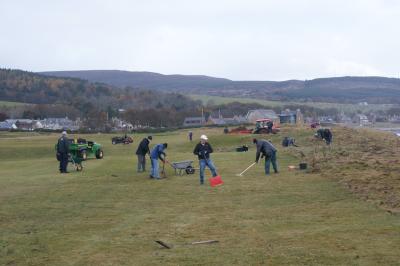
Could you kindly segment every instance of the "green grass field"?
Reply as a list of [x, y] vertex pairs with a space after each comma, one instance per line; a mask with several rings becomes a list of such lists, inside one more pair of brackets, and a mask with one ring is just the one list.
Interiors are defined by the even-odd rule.
[[0, 101], [0, 107], [12, 107], [27, 106], [31, 104], [29, 104], [18, 102], [14, 102], [4, 101]]
[[346, 112], [356, 112], [359, 110], [363, 112], [371, 111], [386, 110], [391, 108], [396, 105], [390, 104], [370, 104], [367, 106], [361, 106], [357, 104], [330, 103], [320, 102], [301, 102], [279, 101], [273, 101], [260, 99], [246, 98], [222, 97], [217, 96], [201, 95], [190, 95], [191, 98], [195, 100], [201, 100], [205, 104], [211, 102], [214, 104], [225, 104], [234, 102], [249, 103], [257, 103], [266, 106], [274, 108], [275, 107], [282, 107], [286, 105], [303, 105], [310, 106], [323, 109], [332, 108], [336, 108], [341, 111]]
[[[400, 265], [400, 215], [390, 213], [373, 202], [365, 201], [337, 181], [334, 176], [328, 178], [325, 173], [289, 171], [288, 165], [297, 165], [300, 161], [295, 150], [279, 148], [278, 157], [281, 174], [264, 176], [262, 163], [241, 177], [235, 176], [255, 160], [255, 152], [251, 142], [253, 136], [221, 135], [222, 129], [195, 129], [194, 134], [196, 139], [203, 133], [207, 134], [215, 151], [212, 158], [226, 184], [213, 188], [208, 185], [200, 186], [197, 173], [193, 175], [175, 176], [171, 167], [167, 168], [168, 179], [150, 180], [147, 174], [137, 174], [135, 152], [137, 143], [144, 135], [135, 135], [133, 145], [111, 145], [111, 135], [101, 134], [83, 136], [103, 144], [105, 155], [103, 160], [86, 160], [83, 172], [76, 172], [70, 167], [71, 174], [65, 175], [58, 174], [58, 167], [53, 148], [58, 136], [54, 134], [16, 133], [0, 133], [0, 265]], [[186, 138], [187, 131], [155, 134], [153, 143], [169, 142], [167, 153], [170, 161], [193, 159], [197, 163], [192, 151], [195, 143], [189, 143]], [[311, 131], [287, 128], [279, 135], [272, 136], [272, 140], [278, 147], [283, 135], [294, 135], [305, 154], [320, 149], [325, 155], [326, 147], [314, 146], [310, 140]], [[184, 243], [211, 239], [218, 240], [217, 244], [191, 246]], [[236, 153], [233, 148], [242, 144], [250, 145], [249, 153]], [[170, 250], [162, 248], [153, 241], [162, 240], [175, 246]], [[344, 137], [331, 152], [340, 152], [346, 146]]]

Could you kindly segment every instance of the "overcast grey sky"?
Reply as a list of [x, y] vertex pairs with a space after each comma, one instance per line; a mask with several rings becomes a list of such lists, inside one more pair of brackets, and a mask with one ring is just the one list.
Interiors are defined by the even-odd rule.
[[349, 75], [377, 75], [398, 77], [400, 72], [400, 1], [394, 0], [200, 0], [38, 0], [0, 0], [0, 67], [15, 68], [33, 71], [64, 70], [111, 69], [159, 72], [165, 74], [201, 74], [228, 78], [236, 80], [280, 80]]

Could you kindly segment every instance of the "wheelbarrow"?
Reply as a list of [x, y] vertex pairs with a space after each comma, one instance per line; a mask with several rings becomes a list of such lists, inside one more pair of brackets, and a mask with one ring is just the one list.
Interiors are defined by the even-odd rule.
[[78, 171], [82, 171], [83, 169], [82, 161], [85, 160], [82, 157], [76, 156], [70, 154], [69, 157], [69, 162], [73, 164], [73, 165], [77, 172]]
[[179, 173], [179, 175], [183, 175], [183, 171], [184, 172], [187, 174], [194, 174], [195, 172], [195, 168], [192, 166], [193, 162], [194, 161], [185, 161], [175, 162], [169, 163], [167, 160], [167, 164], [168, 162], [173, 169], [174, 167], [175, 175]]

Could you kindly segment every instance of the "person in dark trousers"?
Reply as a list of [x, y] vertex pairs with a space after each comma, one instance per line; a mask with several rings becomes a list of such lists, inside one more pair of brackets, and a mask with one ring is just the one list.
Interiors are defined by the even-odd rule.
[[275, 173], [278, 173], [277, 160], [276, 156], [277, 150], [272, 144], [272, 143], [266, 140], [261, 140], [253, 139], [253, 143], [256, 144], [257, 149], [255, 162], [258, 163], [260, 158], [261, 153], [263, 158], [264, 156], [265, 158], [265, 174], [268, 175], [270, 174], [270, 164], [272, 163], [273, 168]]
[[150, 157], [151, 155], [151, 164], [152, 168], [150, 176], [150, 178], [159, 179], [160, 179], [159, 170], [159, 166], [158, 159], [160, 159], [164, 164], [165, 162], [166, 154], [164, 153], [165, 149], [167, 149], [168, 145], [167, 143], [162, 143], [164, 144], [157, 144], [153, 149], [151, 152]]
[[332, 143], [333, 136], [330, 130], [331, 129], [325, 128], [320, 128], [319, 130], [318, 128], [316, 135], [315, 133], [315, 137], [320, 139], [325, 140], [326, 144], [329, 145]]
[[291, 146], [298, 147], [295, 143], [295, 139], [290, 137], [284, 137], [283, 142], [282, 140], [282, 145], [283, 147], [287, 147]]
[[149, 154], [150, 156], [150, 150], [149, 145], [152, 139], [152, 136], [148, 136], [148, 137], [143, 139], [140, 143], [136, 151], [136, 153], [138, 160], [137, 168], [137, 172], [145, 172], [146, 170], [146, 154]]
[[59, 160], [59, 169], [60, 173], [68, 173], [67, 169], [68, 163], [69, 145], [69, 141], [67, 138], [67, 132], [65, 131], [63, 131], [61, 136], [58, 140], [57, 147], [57, 157]]
[[200, 138], [200, 142], [196, 145], [193, 153], [198, 156], [200, 168], [200, 184], [203, 185], [204, 183], [204, 171], [206, 166], [208, 166], [212, 173], [213, 177], [217, 176], [216, 168], [215, 167], [211, 159], [210, 158], [210, 154], [214, 152], [211, 146], [208, 142], [208, 139], [206, 135], [202, 135]]
[[329, 129], [325, 129], [325, 136], [324, 134], [325, 138], [325, 141], [327, 145], [331, 145], [333, 137], [333, 136], [330, 130]]
[[272, 133], [273, 132], [272, 127], [273, 129], [273, 122], [272, 121], [268, 121], [267, 124], [268, 133]]
[[193, 133], [194, 132], [190, 131], [189, 130], [188, 137], [190, 141], [191, 143], [193, 139]]

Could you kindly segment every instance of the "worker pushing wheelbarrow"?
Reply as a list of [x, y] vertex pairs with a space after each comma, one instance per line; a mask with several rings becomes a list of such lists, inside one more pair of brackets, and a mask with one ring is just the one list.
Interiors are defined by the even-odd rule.
[[71, 151], [70, 147], [73, 140], [67, 138], [67, 132], [63, 131], [61, 136], [55, 146], [57, 160], [60, 162], [60, 168], [59, 166], [60, 173], [68, 173], [67, 169], [69, 161], [71, 163], [72, 163], [76, 170], [77, 171], [82, 171], [83, 167], [82, 165], [82, 161], [86, 159], [82, 152], [75, 152]]
[[[79, 156], [79, 155], [71, 153], [68, 153], [68, 159], [67, 159], [69, 163], [71, 163], [74, 167], [76, 171], [82, 171], [83, 169], [82, 161], [84, 161], [84, 158]], [[56, 156], [58, 161], [61, 161], [62, 159], [60, 154], [58, 152]]]

